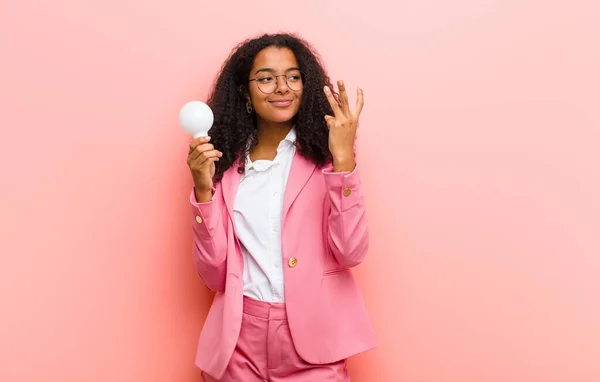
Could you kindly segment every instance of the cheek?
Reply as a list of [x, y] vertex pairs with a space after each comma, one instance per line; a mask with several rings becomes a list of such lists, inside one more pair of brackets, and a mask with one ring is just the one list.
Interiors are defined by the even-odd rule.
[[260, 101], [261, 101], [262, 96], [261, 98], [262, 93], [259, 93], [253, 86], [250, 90], [250, 101], [252, 104], [256, 104]]

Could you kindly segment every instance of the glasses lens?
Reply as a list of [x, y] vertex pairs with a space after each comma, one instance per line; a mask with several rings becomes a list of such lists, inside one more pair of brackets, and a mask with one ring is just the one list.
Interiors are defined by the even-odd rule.
[[294, 91], [298, 91], [302, 89], [303, 87], [303, 81], [302, 76], [300, 72], [292, 72], [287, 75], [287, 84], [290, 89]]
[[[258, 86], [261, 91], [268, 94], [276, 91], [278, 84], [277, 78], [274, 76], [264, 76], [258, 78], [256, 82]], [[297, 91], [302, 90], [303, 86], [303, 81], [302, 76], [300, 72], [293, 72], [286, 75], [287, 85], [289, 89], [293, 91]]]
[[262, 76], [264, 77], [259, 77], [256, 81], [260, 90], [265, 93], [273, 93], [276, 89], [277, 85], [276, 80], [274, 76]]

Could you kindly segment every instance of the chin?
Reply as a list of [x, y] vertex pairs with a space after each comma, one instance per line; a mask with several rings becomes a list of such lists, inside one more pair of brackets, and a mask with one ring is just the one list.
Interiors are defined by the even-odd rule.
[[284, 116], [276, 118], [273, 119], [274, 122], [278, 122], [280, 123], [287, 122], [293, 119], [294, 115], [290, 115], [288, 116]]
[[277, 123], [282, 123], [287, 122], [293, 119], [296, 113], [286, 112], [282, 112], [280, 113], [271, 113], [264, 118], [262, 119]]

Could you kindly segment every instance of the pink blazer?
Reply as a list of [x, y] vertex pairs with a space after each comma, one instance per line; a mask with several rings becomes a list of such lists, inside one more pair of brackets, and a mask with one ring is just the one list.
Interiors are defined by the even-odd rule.
[[[350, 268], [361, 263], [368, 250], [368, 230], [358, 166], [352, 173], [335, 173], [330, 166], [320, 170], [311, 162], [297, 153], [293, 160], [285, 193], [282, 220], [282, 247], [284, 266], [285, 299], [290, 331], [297, 352], [305, 361], [315, 364], [331, 363], [373, 348], [377, 345], [377, 339], [358, 287]], [[192, 205], [194, 242], [193, 253], [198, 274], [208, 288], [216, 293], [200, 336], [195, 363], [199, 368], [218, 379], [223, 375], [236, 344], [241, 326], [243, 301], [242, 286], [243, 258], [233, 225], [233, 206], [240, 174], [235, 163], [215, 186], [213, 199], [206, 203], [196, 203], [193, 189], [190, 197]]]

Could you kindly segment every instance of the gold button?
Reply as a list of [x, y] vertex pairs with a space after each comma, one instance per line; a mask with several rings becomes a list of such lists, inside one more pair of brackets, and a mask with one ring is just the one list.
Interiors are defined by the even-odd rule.
[[293, 258], [290, 258], [288, 263], [289, 267], [293, 267], [292, 268], [296, 266], [297, 264], [297, 259], [295, 257], [291, 257]]
[[343, 191], [343, 195], [346, 197], [348, 197], [351, 193], [352, 192], [350, 188], [348, 188]]
[[197, 223], [201, 224], [203, 221], [201, 217], [202, 216], [196, 216], [196, 219]]

